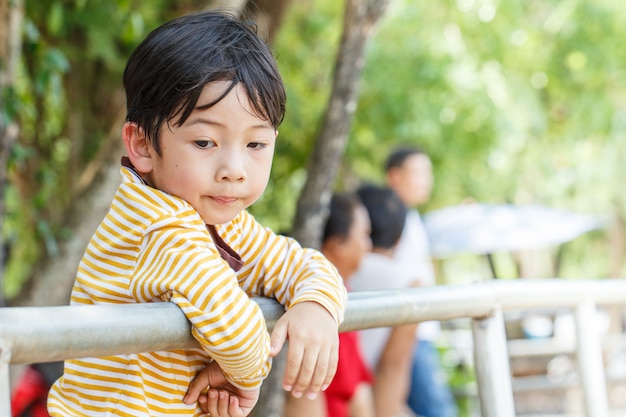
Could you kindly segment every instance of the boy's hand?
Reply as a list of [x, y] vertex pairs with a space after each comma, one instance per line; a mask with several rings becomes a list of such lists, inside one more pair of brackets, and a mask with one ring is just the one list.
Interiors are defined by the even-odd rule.
[[212, 416], [229, 417], [244, 417], [248, 415], [256, 404], [260, 393], [260, 389], [250, 390], [241, 390], [228, 381], [220, 369], [216, 361], [212, 362], [197, 375], [191, 383], [187, 392], [183, 400], [184, 404], [192, 404], [197, 401], [202, 410]]
[[271, 334], [271, 356], [277, 356], [287, 339], [289, 341], [285, 374], [283, 380], [283, 387], [286, 391], [290, 391], [294, 397], [299, 398], [304, 394], [311, 399], [315, 398], [319, 392], [325, 390], [331, 382], [335, 374], [338, 360], [338, 327], [336, 321], [323, 306], [315, 302], [302, 302], [291, 307], [277, 322]]

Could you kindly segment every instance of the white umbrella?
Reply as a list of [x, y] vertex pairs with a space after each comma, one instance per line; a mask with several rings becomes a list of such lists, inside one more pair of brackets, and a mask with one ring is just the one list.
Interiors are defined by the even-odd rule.
[[429, 212], [424, 217], [424, 223], [431, 246], [432, 255], [438, 259], [461, 253], [489, 254], [500, 251], [512, 251], [530, 249], [538, 249], [558, 245], [569, 241], [589, 231], [606, 227], [606, 221], [600, 216], [582, 214], [535, 205], [489, 204], [463, 204]]

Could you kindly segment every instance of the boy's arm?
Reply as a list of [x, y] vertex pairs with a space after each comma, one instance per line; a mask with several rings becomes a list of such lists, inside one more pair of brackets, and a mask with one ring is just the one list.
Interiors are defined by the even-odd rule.
[[228, 379], [235, 386], [242, 389], [256, 389], [270, 370], [269, 337], [264, 318], [257, 304], [250, 299], [239, 286], [235, 274], [221, 258], [206, 233], [198, 230], [175, 227], [170, 225], [151, 231], [144, 239], [144, 248], [138, 259], [132, 279], [130, 291], [138, 302], [149, 302], [157, 300], [171, 301], [180, 307], [192, 325], [192, 333], [202, 347], [218, 364]]
[[347, 298], [346, 290], [342, 280], [333, 264], [326, 259], [319, 251], [303, 247], [294, 239], [277, 234], [261, 225], [248, 213], [244, 210], [232, 225], [219, 231], [223, 238], [240, 254], [244, 261], [244, 265], [238, 275], [242, 287], [250, 295], [274, 298], [288, 309], [301, 302], [313, 301], [323, 306], [339, 325], [342, 322]]
[[[293, 239], [277, 235], [259, 224], [246, 211], [238, 218], [240, 230], [237, 250], [244, 260], [244, 266], [238, 275], [244, 289], [255, 295], [272, 297], [285, 306], [287, 311], [276, 324], [271, 336], [273, 357], [281, 350], [285, 340], [290, 341], [283, 386], [297, 397], [307, 393], [312, 398], [329, 384], [336, 370], [338, 341], [338, 326], [343, 319], [347, 296], [344, 284], [336, 269], [320, 252], [310, 249], [304, 249]], [[228, 238], [230, 232], [227, 227], [223, 235]]]
[[276, 356], [282, 348], [285, 342], [289, 340], [285, 371], [282, 384], [284, 389], [291, 392], [294, 397], [299, 398], [306, 394], [309, 399], [315, 399], [318, 393], [326, 389], [330, 384], [337, 370], [339, 341], [338, 334], [338, 327], [334, 319], [325, 308], [315, 302], [303, 302], [295, 305], [286, 312], [277, 322], [271, 334], [271, 355]]

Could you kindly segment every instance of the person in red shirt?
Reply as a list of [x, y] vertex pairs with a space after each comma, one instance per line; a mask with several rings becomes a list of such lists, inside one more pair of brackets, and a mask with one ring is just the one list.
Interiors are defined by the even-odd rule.
[[[372, 246], [370, 235], [370, 220], [366, 209], [355, 196], [347, 194], [338, 194], [331, 199], [330, 213], [325, 226], [321, 249], [322, 253], [336, 266], [348, 290], [350, 277], [358, 269], [365, 254], [371, 250]], [[374, 416], [373, 398], [372, 389], [373, 377], [362, 356], [357, 332], [341, 332], [339, 336], [340, 342], [338, 367], [334, 378], [325, 393], [327, 417], [347, 417], [352, 415], [361, 417]]]
[[[339, 336], [339, 360], [335, 377], [322, 396], [312, 399], [304, 397], [300, 398], [288, 396], [285, 403], [284, 417], [347, 417], [352, 416], [373, 417], [375, 411], [372, 388], [373, 378], [362, 357], [357, 332], [341, 332]], [[344, 193], [333, 195], [330, 205], [329, 215], [326, 221], [322, 240], [321, 251], [335, 266], [344, 280], [344, 284], [349, 288], [349, 278], [358, 269], [365, 254], [371, 250], [370, 225], [368, 212], [355, 194]]]

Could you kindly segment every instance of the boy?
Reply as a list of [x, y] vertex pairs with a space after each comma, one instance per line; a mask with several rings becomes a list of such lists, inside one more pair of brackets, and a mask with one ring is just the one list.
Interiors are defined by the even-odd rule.
[[[289, 348], [283, 386], [295, 396], [314, 397], [331, 382], [337, 364], [338, 326], [342, 319], [347, 296], [337, 270], [319, 252], [301, 248], [294, 240], [278, 236], [259, 224], [244, 210], [259, 198], [267, 185], [278, 127], [284, 116], [285, 92], [276, 63], [267, 45], [246, 25], [226, 14], [207, 12], [180, 17], [154, 30], [131, 55], [124, 74], [128, 114], [121, 133], [128, 155], [122, 160], [122, 181], [108, 213], [91, 240], [81, 261], [70, 301], [74, 305], [173, 301], [191, 321], [192, 333], [202, 348], [66, 361], [64, 374], [51, 389], [48, 405], [51, 416], [156, 415], [241, 417], [249, 414], [258, 399], [260, 384], [270, 370], [271, 359], [289, 338]], [[249, 296], [274, 297], [288, 309], [269, 336], [259, 307]]]

